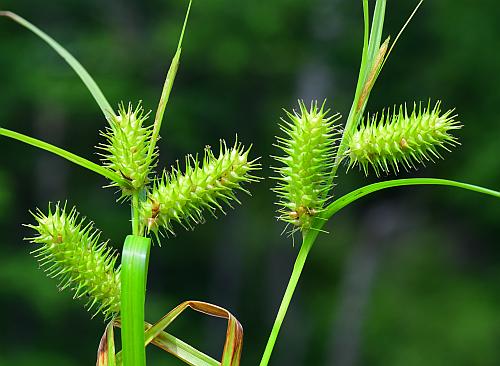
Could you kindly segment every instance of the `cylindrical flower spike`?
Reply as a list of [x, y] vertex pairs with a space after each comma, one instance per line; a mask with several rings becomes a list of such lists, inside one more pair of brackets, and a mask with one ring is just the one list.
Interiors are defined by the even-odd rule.
[[392, 115], [388, 110], [387, 115], [382, 114], [380, 120], [375, 116], [364, 121], [359, 129], [348, 138], [348, 147], [347, 154], [350, 159], [349, 168], [359, 165], [363, 170], [367, 176], [370, 164], [378, 177], [381, 172], [388, 173], [391, 169], [397, 174], [400, 165], [405, 169], [416, 168], [415, 163], [425, 164], [426, 161], [432, 161], [442, 157], [439, 148], [450, 152], [449, 148], [459, 144], [456, 137], [449, 133], [462, 127], [450, 110], [441, 115], [439, 101], [431, 110], [430, 103], [424, 109], [420, 103], [418, 110], [415, 104], [413, 112], [409, 115], [406, 106], [400, 106], [399, 110], [394, 109]]
[[299, 101], [300, 112], [291, 113], [285, 111], [290, 121], [281, 118], [283, 123], [279, 128], [288, 136], [284, 138], [278, 137], [276, 146], [285, 152], [285, 157], [273, 157], [284, 166], [273, 168], [278, 175], [278, 186], [273, 190], [277, 193], [279, 200], [278, 218], [301, 229], [307, 229], [311, 227], [313, 217], [322, 210], [329, 198], [329, 192], [331, 188], [331, 171], [334, 161], [339, 131], [335, 123], [340, 117], [337, 113], [328, 117], [329, 111], [324, 109], [325, 102], [319, 108], [317, 102], [313, 102], [308, 111], [303, 101]]
[[101, 144], [97, 147], [104, 150], [103, 157], [103, 163], [110, 169], [121, 175], [125, 179], [126, 183], [122, 185], [114, 183], [110, 186], [120, 186], [123, 196], [127, 196], [144, 187], [149, 181], [148, 177], [155, 164], [157, 153], [148, 158], [148, 152], [152, 131], [151, 126], [144, 127], [144, 123], [148, 117], [149, 113], [144, 114], [143, 108], [140, 103], [134, 110], [130, 102], [126, 109], [122, 102], [119, 107], [118, 115], [112, 117], [109, 121], [110, 127], [100, 134], [107, 139], [107, 144]]
[[74, 298], [88, 296], [87, 310], [94, 312], [94, 316], [98, 313], [102, 313], [107, 318], [120, 312], [120, 269], [114, 269], [118, 256], [112, 248], [108, 247], [106, 242], [99, 242], [100, 232], [94, 229], [92, 223], [84, 223], [84, 219], [79, 219], [75, 207], [67, 214], [65, 208], [56, 203], [54, 211], [50, 206], [47, 216], [39, 210], [33, 215], [37, 222], [37, 225], [26, 225], [36, 231], [38, 235], [27, 239], [38, 247], [33, 253], [49, 277], [60, 279], [59, 289], [69, 288], [74, 291]]
[[220, 145], [219, 155], [215, 156], [210, 147], [206, 146], [203, 160], [201, 166], [197, 156], [188, 155], [185, 160], [185, 172], [181, 171], [179, 164], [169, 172], [164, 170], [162, 178], [157, 181], [148, 196], [146, 201], [141, 204], [140, 213], [143, 223], [151, 232], [158, 233], [158, 229], [162, 228], [168, 233], [174, 234], [173, 222], [176, 222], [188, 229], [192, 229], [193, 225], [203, 221], [203, 211], [208, 210], [213, 216], [217, 210], [224, 212], [221, 202], [231, 207], [231, 200], [239, 202], [235, 195], [236, 190], [248, 191], [241, 187], [243, 183], [256, 181], [260, 178], [250, 175], [252, 171], [260, 169], [260, 165], [254, 160], [249, 160], [248, 156], [250, 149], [246, 149], [237, 141], [232, 148], [227, 147], [225, 142], [221, 140]]

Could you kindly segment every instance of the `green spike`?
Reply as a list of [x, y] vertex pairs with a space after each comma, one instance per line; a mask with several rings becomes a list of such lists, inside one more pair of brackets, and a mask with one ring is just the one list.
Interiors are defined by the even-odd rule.
[[255, 160], [248, 161], [248, 150], [237, 142], [229, 149], [223, 140], [221, 143], [219, 156], [215, 156], [210, 148], [206, 146], [204, 156], [201, 163], [197, 156], [188, 155], [185, 159], [186, 163], [185, 172], [182, 174], [180, 167], [172, 167], [170, 172], [164, 171], [161, 179], [155, 182], [154, 186], [140, 209], [140, 215], [145, 225], [150, 231], [157, 232], [159, 228], [163, 228], [166, 232], [174, 233], [172, 222], [175, 221], [187, 229], [192, 229], [194, 225], [203, 221], [203, 210], [213, 213], [217, 208], [223, 212], [220, 202], [228, 204], [230, 199], [238, 202], [234, 194], [234, 190], [242, 190], [242, 184], [258, 180], [258, 178], [251, 175], [252, 171], [260, 169], [260, 165]]
[[100, 233], [94, 229], [92, 223], [87, 223], [83, 227], [84, 219], [79, 219], [79, 215], [74, 207], [68, 214], [65, 210], [66, 205], [56, 204], [53, 209], [50, 205], [47, 216], [38, 209], [34, 215], [37, 225], [25, 225], [37, 231], [37, 236], [27, 239], [38, 247], [33, 252], [48, 277], [59, 278], [59, 288], [63, 290], [68, 288], [74, 291], [74, 298], [79, 298], [85, 295], [89, 295], [88, 310], [98, 302], [101, 311], [106, 318], [118, 313], [120, 308], [120, 270], [113, 267], [118, 255], [104, 243], [99, 243]]
[[348, 138], [348, 148], [346, 155], [350, 158], [348, 170], [357, 164], [367, 176], [370, 165], [377, 175], [392, 172], [399, 173], [399, 164], [406, 170], [416, 168], [416, 164], [423, 164], [443, 158], [438, 148], [450, 151], [449, 147], [459, 144], [456, 137], [449, 133], [462, 127], [451, 109], [441, 115], [439, 100], [431, 110], [430, 101], [426, 108], [414, 105], [413, 111], [409, 114], [406, 106], [400, 106], [398, 110], [394, 107], [393, 113], [383, 111], [379, 120], [376, 115], [372, 118], [368, 117], [362, 122], [361, 127]]
[[285, 222], [293, 224], [302, 229], [308, 229], [311, 224], [312, 217], [322, 210], [329, 198], [327, 194], [330, 188], [329, 179], [339, 133], [338, 128], [334, 123], [340, 118], [338, 114], [328, 116], [330, 111], [324, 109], [325, 102], [319, 108], [317, 102], [312, 102], [309, 111], [303, 101], [299, 101], [299, 112], [292, 113], [284, 111], [290, 121], [282, 119], [280, 128], [287, 137], [278, 137], [275, 145], [284, 152], [286, 156], [272, 157], [284, 166], [273, 168], [277, 175], [278, 184], [273, 190], [278, 196], [278, 218]]

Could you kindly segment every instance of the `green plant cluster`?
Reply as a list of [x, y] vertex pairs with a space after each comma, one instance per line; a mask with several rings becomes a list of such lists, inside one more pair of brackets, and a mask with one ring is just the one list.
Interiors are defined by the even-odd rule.
[[[89, 298], [87, 307], [111, 320], [102, 339], [98, 354], [98, 365], [145, 366], [145, 345], [151, 343], [172, 353], [187, 363], [195, 366], [239, 366], [243, 332], [241, 325], [227, 310], [201, 301], [188, 301], [175, 308], [154, 325], [145, 322], [144, 311], [146, 284], [152, 234], [157, 236], [161, 229], [167, 234], [175, 234], [175, 224], [191, 229], [203, 221], [205, 212], [214, 215], [237, 200], [236, 191], [248, 192], [243, 184], [260, 181], [253, 173], [261, 167], [256, 159], [249, 158], [250, 150], [237, 141], [229, 148], [222, 139], [217, 156], [207, 145], [203, 157], [187, 155], [184, 168], [178, 164], [163, 171], [161, 177], [153, 176], [158, 157], [157, 144], [163, 116], [178, 68], [187, 15], [176, 52], [168, 72], [153, 124], [145, 125], [149, 113], [145, 113], [140, 103], [136, 106], [121, 104], [116, 115], [97, 85], [77, 60], [51, 38], [27, 21], [12, 13], [1, 12], [37, 34], [56, 50], [73, 68], [87, 86], [101, 108], [109, 126], [102, 134], [107, 142], [100, 146], [104, 162], [100, 165], [39, 140], [2, 128], [0, 134], [42, 148], [102, 175], [111, 181], [110, 185], [121, 189], [121, 201], [130, 202], [132, 229], [124, 244], [121, 264], [117, 266], [118, 255], [104, 242], [100, 242], [100, 233], [79, 217], [75, 208], [68, 211], [58, 203], [45, 214], [39, 210], [34, 215], [37, 224], [27, 225], [37, 233], [30, 240], [37, 248], [34, 253], [49, 276], [59, 278], [61, 289], [71, 288], [77, 298], [85, 296]], [[450, 110], [441, 114], [439, 102], [432, 108], [415, 107], [411, 114], [403, 107], [371, 117], [364, 117], [370, 93], [399, 35], [391, 46], [389, 38], [382, 42], [386, 0], [376, 0], [371, 27], [368, 0], [363, 0], [365, 26], [361, 66], [355, 95], [344, 129], [337, 124], [340, 116], [314, 101], [308, 109], [303, 101], [299, 101], [299, 111], [286, 112], [288, 120], [282, 119], [281, 130], [286, 137], [279, 137], [276, 145], [285, 155], [274, 158], [282, 165], [275, 168], [277, 185], [274, 189], [278, 199], [278, 218], [294, 227], [290, 233], [301, 231], [302, 243], [287, 287], [261, 360], [260, 365], [267, 366], [288, 308], [308, 255], [325, 223], [344, 207], [368, 194], [391, 187], [431, 184], [457, 187], [500, 198], [500, 192], [460, 182], [431, 178], [396, 179], [367, 185], [334, 200], [333, 192], [340, 167], [345, 166], [348, 170], [358, 164], [367, 175], [370, 165], [378, 176], [382, 173], [399, 172], [399, 165], [407, 169], [441, 157], [440, 150], [459, 144], [451, 132], [462, 127]], [[186, 307], [207, 314], [228, 319], [228, 327], [221, 363], [163, 331]], [[112, 329], [121, 325], [123, 354], [115, 352]]]

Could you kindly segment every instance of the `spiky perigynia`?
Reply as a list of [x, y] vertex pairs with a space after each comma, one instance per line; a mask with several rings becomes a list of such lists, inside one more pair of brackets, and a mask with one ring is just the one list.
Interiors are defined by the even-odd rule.
[[25, 225], [37, 231], [37, 235], [27, 239], [37, 246], [33, 253], [49, 277], [60, 279], [59, 288], [62, 290], [68, 288], [74, 291], [74, 299], [88, 295], [87, 310], [93, 309], [94, 315], [101, 312], [106, 318], [118, 313], [120, 309], [120, 269], [115, 267], [118, 256], [112, 248], [108, 247], [106, 242], [99, 242], [100, 232], [94, 229], [92, 223], [85, 223], [74, 207], [67, 213], [65, 208], [56, 203], [54, 210], [49, 206], [48, 214], [46, 215], [39, 210], [33, 215], [36, 220], [36, 225]]
[[325, 109], [325, 101], [319, 108], [317, 102], [312, 102], [309, 111], [303, 101], [299, 101], [300, 111], [291, 113], [285, 111], [289, 120], [282, 119], [281, 129], [287, 137], [278, 137], [276, 146], [284, 152], [285, 156], [273, 158], [284, 165], [273, 169], [279, 176], [277, 177], [278, 183], [274, 190], [279, 197], [278, 208], [279, 219], [297, 226], [302, 229], [310, 228], [312, 219], [324, 206], [329, 197], [328, 193], [331, 187], [330, 180], [330, 174], [334, 159], [339, 132], [335, 122], [341, 117], [337, 114], [329, 115], [329, 109]]
[[103, 157], [103, 162], [107, 167], [120, 175], [125, 179], [126, 183], [122, 185], [113, 182], [110, 186], [119, 186], [122, 190], [123, 196], [127, 196], [142, 188], [148, 183], [151, 170], [155, 164], [157, 153], [148, 158], [148, 150], [150, 143], [152, 131], [151, 126], [144, 126], [144, 122], [148, 119], [149, 112], [145, 114], [140, 102], [134, 110], [130, 102], [126, 109], [123, 103], [119, 106], [118, 114], [109, 119], [109, 126], [106, 131], [101, 133], [107, 140], [107, 144], [101, 144], [97, 147], [104, 150]]
[[208, 211], [214, 216], [217, 209], [223, 212], [222, 202], [231, 207], [231, 200], [239, 202], [235, 195], [236, 190], [241, 190], [250, 193], [241, 186], [247, 182], [258, 181], [258, 178], [252, 175], [252, 171], [260, 169], [260, 165], [254, 160], [248, 160], [249, 149], [245, 149], [240, 143], [236, 142], [233, 147], [228, 148], [222, 139], [220, 143], [219, 155], [215, 156], [210, 147], [205, 148], [204, 157], [201, 165], [197, 156], [188, 155], [185, 159], [185, 172], [181, 171], [179, 164], [169, 172], [164, 170], [162, 178], [156, 181], [145, 202], [141, 204], [140, 214], [141, 218], [150, 231], [157, 233], [160, 227], [174, 235], [173, 223], [176, 222], [188, 229], [192, 229], [193, 225], [203, 221], [203, 211]]
[[439, 100], [432, 109], [429, 102], [427, 108], [414, 105], [413, 111], [409, 114], [406, 106], [400, 106], [398, 111], [395, 106], [393, 113], [389, 111], [378, 119], [376, 115], [362, 122], [361, 127], [348, 138], [348, 148], [347, 153], [350, 159], [349, 168], [358, 164], [367, 176], [370, 164], [378, 177], [381, 172], [387, 173], [392, 169], [396, 174], [399, 170], [399, 164], [407, 170], [411, 168], [416, 168], [415, 163], [425, 164], [426, 161], [433, 161], [442, 157], [439, 148], [450, 152], [449, 148], [459, 144], [456, 137], [449, 133], [462, 127], [451, 110], [441, 114], [440, 108], [441, 104]]

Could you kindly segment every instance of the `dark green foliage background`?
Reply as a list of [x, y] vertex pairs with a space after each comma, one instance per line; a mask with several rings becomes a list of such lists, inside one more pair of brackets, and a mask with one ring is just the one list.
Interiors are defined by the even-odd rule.
[[[273, 365], [408, 365], [499, 365], [500, 293], [499, 203], [494, 199], [446, 188], [419, 187], [391, 190], [368, 198], [344, 210], [328, 226], [330, 234], [321, 236], [312, 252], [271, 361]], [[262, 157], [264, 177], [270, 176], [272, 145], [282, 107], [293, 109], [297, 99], [328, 98], [329, 106], [347, 116], [354, 89], [362, 39], [361, 0], [300, 0], [246, 1], [195, 1], [184, 45], [182, 62], [162, 131], [161, 167], [191, 152], [201, 152], [206, 144], [217, 146], [219, 137], [232, 141], [236, 133], [247, 144], [253, 143], [253, 155]], [[2, 235], [0, 263], [0, 365], [87, 365], [95, 363], [95, 351], [104, 326], [101, 318], [90, 317], [68, 292], [58, 293], [55, 281], [47, 279], [29, 254], [30, 246], [21, 239], [31, 234], [19, 224], [33, 221], [27, 211], [65, 198], [96, 224], [118, 249], [129, 230], [129, 208], [116, 205], [113, 191], [99, 188], [107, 183], [102, 178], [51, 155], [6, 139], [0, 139], [0, 231]], [[456, 107], [465, 128], [458, 133], [463, 145], [444, 161], [410, 174], [455, 179], [499, 189], [500, 175], [499, 152], [500, 52], [497, 1], [476, 2], [442, 0], [426, 2], [391, 56], [374, 91], [368, 109], [373, 112], [396, 103], [442, 99], [445, 108]], [[286, 236], [279, 236], [283, 226], [275, 220], [270, 178], [252, 187], [253, 197], [243, 197], [243, 204], [217, 220], [210, 219], [192, 233], [177, 229], [180, 235], [152, 248], [146, 315], [152, 322], [186, 299], [206, 300], [230, 309], [245, 326], [245, 341], [242, 365], [257, 365], [298, 249]], [[176, 1], [50, 1], [6, 0], [0, 6], [19, 13], [55, 37], [88, 68], [112, 103], [142, 100], [146, 108], [155, 109], [187, 3]], [[0, 125], [44, 139], [96, 161], [94, 146], [102, 140], [97, 133], [105, 124], [99, 109], [72, 70], [40, 40], [6, 19], [0, 19]], [[170, 331], [218, 358], [221, 353], [225, 322], [189, 312], [175, 323]], [[388, 1], [386, 33], [395, 35], [417, 1]], [[338, 195], [367, 182], [357, 171], [347, 177], [341, 172], [336, 190]], [[151, 348], [150, 364], [181, 365], [175, 359]]]

